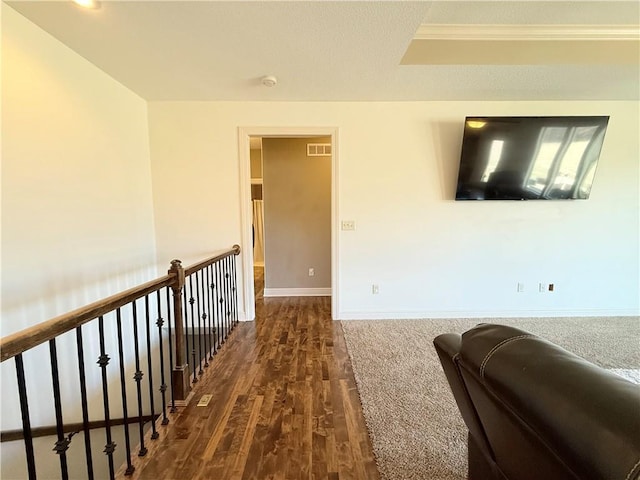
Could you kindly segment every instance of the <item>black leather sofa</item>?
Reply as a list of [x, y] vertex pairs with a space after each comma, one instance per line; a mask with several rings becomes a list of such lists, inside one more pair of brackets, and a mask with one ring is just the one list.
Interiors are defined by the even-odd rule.
[[482, 323], [461, 335], [448, 333], [436, 337], [434, 344], [461, 414], [468, 428], [469, 480], [507, 479], [512, 480], [640, 480], [640, 387], [565, 350], [544, 339], [512, 327]]

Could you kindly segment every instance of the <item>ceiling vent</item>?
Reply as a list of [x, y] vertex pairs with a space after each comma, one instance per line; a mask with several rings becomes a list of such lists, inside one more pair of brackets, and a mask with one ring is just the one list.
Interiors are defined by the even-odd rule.
[[322, 156], [331, 156], [332, 154], [331, 143], [311, 143], [307, 145], [307, 156], [311, 157]]

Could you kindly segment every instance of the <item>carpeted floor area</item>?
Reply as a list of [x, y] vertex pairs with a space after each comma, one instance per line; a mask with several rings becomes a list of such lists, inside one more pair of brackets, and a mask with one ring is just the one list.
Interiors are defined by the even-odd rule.
[[341, 322], [382, 480], [466, 480], [466, 430], [432, 344], [433, 339], [441, 333], [454, 332], [461, 333], [479, 323], [495, 323], [511, 325], [541, 336], [594, 363], [610, 369], [640, 369], [640, 317], [580, 318], [461, 319], [389, 320], [345, 321]]

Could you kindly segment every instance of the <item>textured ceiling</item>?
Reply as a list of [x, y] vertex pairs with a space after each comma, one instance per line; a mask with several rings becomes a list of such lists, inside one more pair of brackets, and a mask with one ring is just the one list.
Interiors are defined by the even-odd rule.
[[[146, 100], [288, 100], [292, 101], [441, 100], [573, 100], [592, 99], [639, 100], [640, 69], [638, 65], [613, 62], [556, 62], [529, 64], [495, 61], [456, 60], [453, 64], [400, 64], [421, 24], [470, 25], [638, 25], [640, 4], [636, 1], [622, 2], [534, 2], [380, 1], [332, 2], [328, 1], [244, 2], [193, 1], [189, 2], [155, 1], [105, 1], [99, 10], [84, 10], [68, 1], [10, 1], [9, 5]], [[278, 77], [278, 85], [269, 89], [260, 83], [260, 78], [267, 73]], [[451, 48], [451, 59], [461, 44], [450, 42], [439, 49]]]

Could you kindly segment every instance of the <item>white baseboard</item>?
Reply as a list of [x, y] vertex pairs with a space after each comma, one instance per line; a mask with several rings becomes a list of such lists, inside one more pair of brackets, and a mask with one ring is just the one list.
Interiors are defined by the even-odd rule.
[[299, 296], [331, 296], [331, 287], [327, 288], [264, 288], [264, 297], [276, 297]]
[[[599, 316], [604, 317], [627, 316], [640, 316], [640, 311], [628, 309], [618, 310], [592, 310], [542, 311], [538, 310], [518, 311], [484, 311], [480, 312], [460, 311], [407, 311], [385, 312], [364, 312], [360, 311], [342, 312], [333, 320], [377, 320], [400, 319], [445, 318], [502, 318], [507, 317], [511, 318], [532, 317], [590, 317]], [[324, 289], [269, 289], [276, 294], [268, 295], [272, 297], [283, 296], [331, 296], [331, 288]], [[239, 315], [239, 321], [253, 321], [247, 317], [246, 313], [241, 311]], [[312, 290], [316, 293], [304, 293]]]
[[640, 316], [640, 311], [628, 309], [594, 310], [539, 310], [505, 311], [406, 311], [384, 312], [338, 312], [338, 316], [335, 320], [382, 320], [397, 319], [450, 318], [515, 318], [546, 317], [590, 317], [599, 316], [604, 317], [627, 316]]

